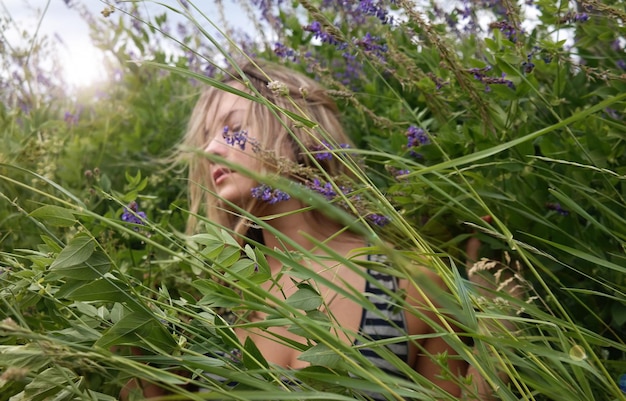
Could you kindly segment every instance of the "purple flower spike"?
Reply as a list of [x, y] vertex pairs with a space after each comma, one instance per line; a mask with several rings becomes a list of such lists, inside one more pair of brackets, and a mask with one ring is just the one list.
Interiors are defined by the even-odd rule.
[[424, 130], [418, 127], [411, 125], [407, 130], [406, 134], [407, 136], [407, 147], [414, 147], [422, 145], [430, 144], [430, 139]]
[[[324, 160], [328, 160], [332, 159], [332, 152], [333, 148], [332, 145], [325, 141], [322, 141], [322, 143], [318, 145], [312, 146], [311, 150], [317, 153], [314, 154], [314, 158], [321, 161]], [[340, 144], [340, 149], [346, 149], [350, 148], [350, 144]]]
[[409, 149], [409, 153], [412, 157], [421, 158], [424, 157], [415, 151], [416, 148], [422, 145], [426, 145], [430, 143], [430, 139], [427, 133], [422, 129], [412, 125], [407, 129], [406, 135], [407, 137], [407, 148]]
[[259, 199], [269, 204], [275, 204], [282, 201], [286, 201], [290, 199], [290, 196], [286, 193], [278, 189], [275, 189], [265, 184], [263, 184], [257, 187], [251, 189], [251, 196], [254, 198]]
[[131, 201], [124, 209], [124, 211], [121, 217], [122, 221], [130, 223], [135, 224], [145, 225], [145, 221], [147, 218], [145, 212], [138, 210], [138, 205], [136, 201]]
[[322, 184], [318, 177], [307, 183], [307, 186], [314, 191], [319, 193], [329, 200], [334, 199], [337, 195], [330, 182]]
[[222, 135], [227, 144], [233, 146], [238, 146], [241, 150], [245, 150], [246, 143], [248, 142], [248, 134], [246, 130], [235, 131], [231, 132], [228, 126], [225, 126]]
[[367, 219], [371, 221], [374, 224], [381, 227], [387, 225], [390, 221], [390, 219], [386, 216], [379, 214], [371, 214], [367, 216]]

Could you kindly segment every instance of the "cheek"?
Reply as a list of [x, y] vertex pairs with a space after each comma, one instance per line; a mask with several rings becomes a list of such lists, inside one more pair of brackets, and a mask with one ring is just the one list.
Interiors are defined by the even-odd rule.
[[261, 172], [263, 164], [258, 155], [258, 154], [252, 152], [247, 149], [246, 148], [246, 152], [240, 154], [240, 164], [246, 168], [251, 170], [256, 173]]

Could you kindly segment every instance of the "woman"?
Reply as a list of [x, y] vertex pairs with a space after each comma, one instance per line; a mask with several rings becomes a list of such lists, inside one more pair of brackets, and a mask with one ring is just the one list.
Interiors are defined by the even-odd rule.
[[[269, 248], [284, 251], [305, 250], [318, 257], [302, 261], [321, 279], [316, 289], [324, 300], [323, 309], [340, 329], [336, 334], [347, 344], [359, 344], [358, 339], [404, 338], [407, 334], [419, 339], [398, 341], [388, 348], [421, 375], [453, 396], [461, 396], [459, 378], [467, 374], [467, 365], [446, 341], [444, 336], [434, 335], [429, 321], [442, 322], [436, 312], [437, 300], [428, 298], [423, 289], [380, 270], [358, 269], [335, 262], [341, 259], [385, 264], [382, 255], [368, 255], [363, 250], [369, 245], [363, 236], [308, 206], [299, 199], [266, 185], [272, 176], [286, 178], [318, 191], [328, 198], [329, 192], [339, 198], [350, 191], [329, 182], [337, 177], [352, 178], [354, 163], [343, 150], [351, 143], [341, 127], [336, 106], [319, 84], [303, 75], [278, 65], [250, 62], [241, 67], [241, 73], [235, 71], [223, 81], [232, 88], [227, 91], [211, 87], [203, 93], [195, 106], [183, 144], [185, 149], [203, 149], [207, 157], [193, 157], [189, 166], [190, 233], [198, 232], [198, 216], [205, 216], [207, 221], [232, 229], [241, 242], [262, 243]], [[286, 344], [291, 341], [306, 343], [304, 339], [286, 327], [271, 327], [267, 329], [235, 329], [240, 342], [250, 338], [270, 364], [289, 369], [301, 369], [308, 366], [297, 349]], [[298, 290], [290, 275], [282, 274], [284, 267], [282, 261], [267, 257], [273, 279], [263, 284], [263, 288], [279, 300], [287, 299]], [[363, 355], [376, 366], [392, 374], [403, 374], [369, 348], [359, 347]], [[342, 295], [344, 290], [367, 294], [378, 307], [378, 311], [366, 311], [350, 297]], [[444, 289], [443, 281], [433, 272], [423, 267], [415, 267], [421, 282], [429, 281], [433, 286]], [[392, 308], [394, 301], [388, 291], [406, 293], [407, 309]], [[265, 314], [254, 311], [239, 317], [244, 322], [259, 322], [266, 318]], [[149, 396], [163, 393], [158, 387], [144, 383], [144, 395]], [[265, 224], [253, 225], [247, 215], [258, 217]], [[447, 354], [443, 363], [433, 356]], [[311, 129], [306, 120], [319, 124]], [[266, 177], [263, 184], [253, 177]]]

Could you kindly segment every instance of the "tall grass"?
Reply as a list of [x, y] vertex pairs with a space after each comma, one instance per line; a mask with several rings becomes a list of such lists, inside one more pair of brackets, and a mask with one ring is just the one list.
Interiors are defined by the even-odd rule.
[[[198, 91], [205, 85], [218, 85], [221, 69], [251, 55], [287, 64], [322, 81], [338, 101], [347, 130], [359, 148], [345, 151], [345, 161], [356, 177], [352, 193], [333, 203], [285, 180], [271, 183], [360, 230], [370, 243], [360, 253], [385, 254], [393, 263], [393, 274], [426, 291], [434, 291], [411, 267], [424, 264], [443, 278], [450, 292], [438, 294], [440, 313], [427, 323], [488, 381], [499, 398], [506, 400], [623, 400], [619, 379], [626, 372], [625, 189], [626, 108], [624, 2], [456, 2], [453, 7], [407, 2], [328, 2], [300, 0], [296, 5], [240, 2], [241, 9], [250, 11], [263, 34], [252, 40], [198, 1], [163, 7], [163, 15], [142, 15], [142, 2], [111, 4], [116, 11], [107, 18], [81, 13], [92, 22], [94, 41], [111, 57], [111, 83], [85, 89], [75, 98], [24, 91], [31, 86], [2, 77], [0, 120], [5, 147], [0, 152], [0, 373], [0, 400], [111, 400], [130, 377], [142, 378], [169, 388], [172, 399], [291, 400], [317, 399], [332, 400], [366, 399], [371, 391], [391, 399], [451, 399], [383, 347], [361, 339], [406, 374], [405, 380], [384, 373], [340, 339], [344, 329], [326, 314], [319, 286], [327, 286], [366, 309], [374, 307], [351, 286], [339, 286], [302, 266], [319, 258], [307, 248], [288, 253], [258, 244], [242, 246], [230, 231], [205, 220], [202, 234], [186, 236], [185, 173], [159, 163], [178, 142]], [[295, 371], [269, 365], [253, 342], [238, 343], [234, 327], [253, 327], [298, 350], [310, 367]], [[278, 260], [300, 290], [287, 299], [278, 299], [260, 287], [270, 280], [268, 256]], [[482, 240], [480, 261], [466, 268], [465, 244], [470, 237]], [[299, 343], [276, 337], [270, 328], [286, 326], [304, 339]], [[36, 68], [19, 63], [17, 47], [3, 54], [3, 65]], [[363, 263], [336, 255], [336, 261], [362, 275]], [[268, 313], [268, 319], [252, 323], [234, 317], [256, 311]], [[450, 377], [464, 387], [467, 400], [475, 396], [472, 380]], [[390, 218], [383, 228], [366, 218], [373, 213]], [[400, 292], [393, 299], [425, 320], [424, 311], [407, 307]], [[31, 45], [32, 59], [45, 56], [46, 49]], [[302, 116], [289, 115], [300, 124], [315, 126]], [[248, 215], [253, 222], [269, 229], [266, 221]], [[174, 18], [183, 18], [180, 29], [171, 29]], [[431, 356], [444, 365], [448, 355]], [[227, 387], [217, 376], [239, 384]], [[475, 274], [494, 283], [468, 279]], [[241, 358], [230, 356], [231, 349], [239, 349]], [[416, 132], [428, 139], [416, 142]]]

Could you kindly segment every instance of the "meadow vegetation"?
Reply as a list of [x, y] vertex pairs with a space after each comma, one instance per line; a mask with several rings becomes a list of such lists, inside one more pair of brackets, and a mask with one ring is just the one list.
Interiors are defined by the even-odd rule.
[[[273, 183], [292, 196], [307, 197], [317, 208], [357, 227], [375, 248], [397, 261], [397, 275], [420, 283], [411, 273], [410, 263], [422, 263], [443, 276], [452, 293], [445, 299], [446, 318], [431, 323], [468, 362], [478, 367], [501, 400], [613, 401], [626, 399], [626, 3], [622, 0], [597, 1], [511, 0], [461, 0], [452, 2], [392, 0], [312, 0], [235, 2], [251, 22], [244, 27], [234, 24], [221, 2], [184, 1], [161, 7], [158, 13], [146, 13], [143, 1], [102, 3], [102, 13], [95, 14], [68, 0], [68, 12], [80, 13], [90, 24], [92, 41], [107, 57], [107, 78], [71, 92], [58, 73], [54, 40], [26, 32], [22, 43], [0, 43], [0, 400], [113, 400], [131, 376], [162, 383], [174, 392], [173, 399], [284, 400], [337, 400], [368, 399], [363, 390], [378, 391], [390, 399], [446, 400], [451, 398], [411, 371], [405, 381], [368, 366], [358, 352], [340, 341], [315, 288], [315, 275], [301, 267], [301, 258], [316, 258], [310, 253], [287, 254], [272, 248], [241, 246], [227, 230], [206, 220], [203, 233], [187, 236], [186, 166], [172, 166], [167, 159], [179, 143], [195, 100], [203, 85], [216, 85], [226, 67], [249, 56], [283, 63], [321, 81], [337, 101], [346, 128], [357, 147], [330, 152], [329, 158], [349, 155], [354, 176], [346, 190], [327, 192], [340, 177], [319, 177], [315, 188]], [[295, 372], [269, 366], [251, 341], [241, 345], [233, 334], [231, 314], [240, 310], [268, 310], [267, 294], [258, 286], [269, 279], [266, 256], [278, 257], [301, 290], [277, 306], [262, 326], [287, 325], [308, 340], [298, 345], [310, 367]], [[482, 241], [478, 262], [466, 268], [465, 243], [471, 237]], [[496, 279], [490, 290], [468, 280], [468, 272]], [[233, 388], [202, 376], [207, 372], [238, 381]], [[216, 350], [241, 349], [241, 360], [218, 354]], [[449, 332], [446, 319], [463, 328], [463, 334]], [[316, 125], [301, 116], [291, 116], [297, 124]], [[12, 23], [9, 15], [0, 17], [0, 30]], [[501, 290], [513, 282], [519, 297]], [[298, 381], [298, 388], [284, 386], [284, 377]], [[459, 383], [472, 395], [471, 378]], [[346, 295], [369, 307], [356, 293]], [[386, 353], [392, 365], [404, 363]], [[432, 355], [443, 363], [448, 355]]]

